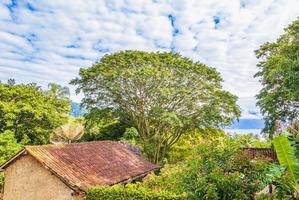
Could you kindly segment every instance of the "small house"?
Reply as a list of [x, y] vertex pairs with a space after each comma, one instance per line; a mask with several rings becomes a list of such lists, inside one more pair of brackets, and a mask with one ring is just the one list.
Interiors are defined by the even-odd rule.
[[85, 191], [90, 187], [100, 185], [110, 185], [126, 183], [143, 177], [152, 171], [156, 170], [160, 167], [145, 160], [129, 146], [118, 142], [108, 141], [93, 142], [70, 144], [62, 144], [35, 146], [28, 146], [18, 153], [12, 158], [3, 164], [0, 168], [5, 173], [3, 200], [22, 200], [26, 199], [31, 200], [80, 200], [84, 199]]

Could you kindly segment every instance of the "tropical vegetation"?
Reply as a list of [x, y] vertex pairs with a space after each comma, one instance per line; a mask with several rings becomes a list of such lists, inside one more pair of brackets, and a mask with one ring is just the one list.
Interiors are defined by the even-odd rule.
[[[299, 67], [299, 19], [296, 19], [275, 42], [263, 44], [256, 52], [259, 70], [256, 76], [261, 81], [262, 89], [257, 96], [266, 124], [263, 139], [252, 134], [230, 136], [221, 129], [241, 117], [236, 97], [223, 89], [221, 76], [215, 69], [199, 62], [195, 62], [176, 53], [161, 52], [123, 51], [103, 56], [99, 61], [87, 68], [80, 70], [79, 76], [71, 81], [84, 96], [82, 103], [85, 115], [81, 117], [70, 117], [70, 92], [68, 88], [51, 82], [46, 90], [35, 84], [16, 84], [14, 80], [9, 80], [5, 83], [0, 83], [0, 164], [9, 159], [26, 145], [36, 145], [54, 143], [69, 143], [99, 140], [116, 140], [137, 146], [145, 157], [150, 161], [161, 165], [161, 170], [126, 185], [100, 186], [90, 188], [86, 193], [86, 200], [113, 199], [147, 199], [178, 199], [247, 200], [257, 199], [262, 200], [299, 199]], [[274, 148], [279, 162], [261, 156], [254, 158], [243, 148], [258, 148]], [[4, 175], [0, 172], [0, 187], [2, 191]], [[271, 192], [264, 192], [268, 187]]]
[[19, 142], [26, 140], [28, 144], [44, 144], [49, 143], [49, 137], [52, 130], [60, 125], [64, 124], [67, 120], [69, 109], [69, 100], [57, 98], [48, 94], [35, 84], [15, 84], [14, 80], [10, 80], [6, 83], [0, 83], [0, 133], [4, 133], [8, 131], [12, 131], [18, 143]]
[[278, 38], [276, 42], [268, 42], [264, 44], [256, 51], [256, 55], [259, 60], [258, 66], [260, 70], [255, 76], [258, 77], [263, 87], [257, 96], [258, 103], [265, 118], [265, 125], [264, 132], [273, 135], [275, 130], [275, 123], [277, 120], [290, 123], [299, 121], [299, 77], [299, 62], [298, 58], [299, 48], [299, 18], [286, 28], [284, 33]]
[[211, 128], [217, 128], [223, 125], [228, 125], [241, 114], [236, 103], [237, 98], [228, 92], [222, 89], [221, 83], [222, 79], [216, 70], [201, 63], [193, 61], [178, 54], [170, 53], [150, 53], [139, 51], [124, 51], [121, 52], [103, 56], [100, 61], [89, 68], [80, 70], [79, 77], [72, 81], [73, 84], [78, 86], [77, 92], [83, 92], [85, 96], [82, 101], [83, 105], [91, 109], [117, 109], [117, 117], [124, 116], [130, 125], [135, 127], [143, 144], [143, 149], [149, 160], [156, 163], [161, 162], [167, 153], [183, 134], [194, 127]]

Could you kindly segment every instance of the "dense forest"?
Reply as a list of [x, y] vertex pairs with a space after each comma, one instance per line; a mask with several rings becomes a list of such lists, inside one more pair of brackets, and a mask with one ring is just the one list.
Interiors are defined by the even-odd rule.
[[[259, 71], [255, 76], [259, 79], [263, 87], [257, 97], [265, 121], [264, 140], [252, 134], [228, 136], [221, 128], [230, 125], [241, 115], [237, 102], [237, 97], [222, 88], [222, 78], [216, 70], [200, 62], [195, 62], [176, 53], [160, 52], [153, 53], [129, 50], [105, 55], [97, 62], [88, 68], [81, 69], [78, 76], [69, 83], [77, 87], [77, 92], [85, 94], [81, 106], [85, 109], [80, 109], [78, 104], [72, 103], [69, 97], [69, 88], [50, 82], [48, 89], [44, 90], [36, 84], [16, 84], [14, 80], [0, 83], [0, 163], [3, 163], [26, 145], [39, 145], [53, 143], [70, 143], [101, 140], [112, 140], [125, 142], [137, 146], [147, 160], [163, 166], [160, 171], [149, 175], [141, 182], [130, 183], [125, 185], [107, 186], [91, 188], [87, 193], [88, 200], [106, 199], [241, 199], [299, 199], [299, 194], [299, 83], [299, 19], [296, 19], [275, 42], [263, 44], [255, 53], [259, 61], [258, 65]], [[242, 150], [249, 147], [266, 147], [275, 149], [279, 162], [278, 164], [262, 156], [254, 160]], [[269, 185], [274, 186], [271, 193], [259, 192]], [[3, 184], [3, 174], [1, 174], [0, 188]]]

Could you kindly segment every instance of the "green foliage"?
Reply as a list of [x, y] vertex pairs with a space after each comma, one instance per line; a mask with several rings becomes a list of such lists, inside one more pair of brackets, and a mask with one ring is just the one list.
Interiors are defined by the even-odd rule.
[[13, 132], [9, 130], [8, 130], [3, 133], [0, 134], [0, 165], [10, 158], [22, 148], [22, 144], [17, 143], [17, 141], [15, 137]]
[[265, 118], [265, 123], [266, 125], [264, 131], [272, 135], [275, 130], [275, 120], [288, 121], [298, 121], [299, 111], [299, 68], [299, 18], [290, 25], [285, 30], [284, 34], [280, 36], [276, 42], [270, 43], [268, 42], [264, 44], [256, 51], [256, 56], [261, 60], [258, 64], [260, 71], [255, 76], [259, 78], [263, 87], [257, 96], [258, 104], [261, 108], [263, 114]]
[[263, 141], [262, 142], [258, 135], [253, 134], [249, 133], [250, 134], [243, 134], [241, 135], [237, 134], [233, 136], [234, 140], [242, 147], [246, 148], [247, 147], [253, 147], [266, 148], [270, 148], [272, 143], [269, 140]]
[[22, 84], [18, 85], [11, 81], [6, 84], [0, 83], [0, 133], [4, 133], [6, 131], [12, 131], [18, 143], [19, 142], [28, 137], [31, 144], [41, 144], [49, 142], [49, 135], [52, 130], [65, 122], [67, 113], [69, 112], [69, 101], [64, 99], [59, 99], [48, 96], [39, 87], [34, 84], [28, 84], [26, 85]]
[[200, 145], [196, 145], [194, 148], [193, 154], [183, 161], [175, 164], [164, 166], [159, 175], [152, 174], [145, 178], [142, 184], [145, 187], [152, 189], [158, 189], [165, 190], [179, 194], [187, 194], [186, 199], [241, 199], [252, 199], [255, 193], [261, 190], [268, 184], [275, 180], [278, 180], [283, 170], [281, 169], [276, 169], [277, 165], [270, 164], [264, 160], [251, 160], [248, 155], [242, 153], [239, 147], [239, 144], [227, 137], [221, 136], [221, 137], [210, 139], [201, 139]]
[[270, 183], [278, 180], [283, 176], [285, 171], [285, 167], [278, 165], [274, 164], [269, 166], [269, 169], [265, 177], [264, 176], [264, 180], [266, 180], [266, 182]]
[[87, 200], [103, 200], [101, 199], [110, 200], [129, 200], [127, 199], [134, 200], [174, 200], [185, 199], [183, 195], [177, 195], [173, 193], [163, 190], [147, 190], [149, 189], [143, 187], [138, 184], [128, 184], [124, 186], [122, 185], [116, 185], [111, 187], [107, 186], [99, 187], [92, 188], [88, 190], [86, 197]]
[[92, 108], [85, 116], [85, 133], [82, 138], [81, 140], [84, 141], [105, 140], [119, 140], [123, 135], [125, 131], [129, 126], [129, 125], [125, 120], [119, 113], [118, 110], [108, 108], [104, 109], [102, 109]]
[[147, 188], [154, 190], [158, 189], [159, 190], [164, 190], [176, 193], [177, 194], [183, 194], [189, 196], [185, 192], [185, 188], [183, 182], [183, 178], [185, 175], [187, 166], [186, 163], [182, 162], [181, 163], [171, 164], [166, 164], [161, 170], [158, 176], [154, 173], [152, 173], [143, 179], [143, 181], [142, 185]]
[[170, 151], [166, 154], [166, 156], [164, 160], [164, 163], [176, 163], [184, 160], [190, 158], [188, 157], [192, 156], [194, 148], [201, 144], [203, 142], [202, 135], [194, 133], [188, 133], [190, 134], [185, 134], [180, 138], [176, 144], [174, 144]]
[[[285, 175], [285, 167], [270, 163], [262, 158], [258, 160], [251, 160], [250, 156], [243, 152], [240, 147], [251, 145], [256, 142], [256, 138], [245, 138], [245, 144], [243, 138], [230, 138], [219, 131], [218, 136], [214, 130], [204, 130], [196, 129], [191, 132], [183, 136], [174, 147], [175, 152], [170, 151], [168, 159], [173, 158], [175, 164], [167, 164], [163, 167], [158, 175], [153, 173], [144, 178], [142, 183], [129, 184], [126, 186], [121, 186], [92, 188], [88, 193], [88, 199], [92, 200], [97, 199], [188, 199], [192, 200], [205, 199], [209, 200], [212, 199], [227, 200], [234, 199], [238, 200], [265, 199], [288, 199], [293, 198], [293, 190], [291, 186], [289, 177]], [[275, 184], [275, 190], [273, 195], [262, 195], [256, 196], [255, 194], [271, 183]], [[137, 134], [135, 128], [128, 128], [124, 136], [128, 140], [135, 139]], [[182, 151], [182, 155], [179, 155], [180, 150]], [[186, 156], [183, 155], [187, 152]]]
[[298, 194], [299, 192], [299, 161], [297, 156], [296, 158], [295, 148], [291, 146], [291, 142], [288, 139], [285, 134], [280, 134], [280, 135], [275, 138], [274, 138], [273, 142], [276, 152], [280, 165], [285, 166], [288, 172], [289, 173], [287, 173], [290, 178], [291, 183]]
[[227, 136], [223, 130], [203, 129], [196, 129], [198, 128], [191, 130], [184, 134], [180, 138], [176, 144], [174, 144], [170, 151], [166, 154], [166, 156], [164, 160], [164, 163], [176, 163], [180, 161], [186, 160], [194, 154], [194, 149], [200, 145], [204, 144], [208, 140], [215, 140], [222, 137], [226, 137]]
[[252, 199], [255, 193], [262, 189], [267, 184], [262, 180], [267, 171], [268, 162], [262, 161], [253, 161], [245, 154], [240, 152], [238, 145], [229, 139], [223, 139], [225, 140], [214, 141], [207, 145], [198, 147], [196, 157], [189, 162], [189, 170], [186, 174], [184, 181], [186, 188], [192, 195], [189, 199]]
[[4, 179], [4, 173], [2, 172], [0, 172], [0, 198], [2, 193], [3, 193]]
[[274, 193], [274, 197], [275, 195], [276, 199], [296, 199], [294, 191], [294, 188], [292, 184], [291, 184], [292, 182], [287, 174], [283, 174], [281, 177], [277, 177], [273, 182], [276, 187]]
[[[20, 151], [23, 146], [24, 143], [28, 143], [29, 138], [27, 137], [22, 140], [21, 143], [17, 143], [17, 141], [15, 137], [13, 132], [9, 130], [7, 130], [3, 133], [0, 133], [0, 165], [1, 165], [10, 158], [14, 155], [19, 151]], [[0, 172], [0, 194], [2, 194], [4, 176], [3, 172]]]
[[180, 136], [190, 129], [195, 127], [208, 128], [216, 128], [222, 125], [228, 125], [234, 119], [240, 115], [240, 111], [236, 103], [237, 98], [228, 92], [223, 90], [221, 84], [222, 80], [219, 74], [216, 70], [198, 62], [194, 62], [177, 54], [171, 53], [150, 53], [139, 51], [126, 51], [103, 56], [100, 61], [89, 68], [80, 70], [80, 77], [73, 80], [71, 83], [78, 86], [77, 92], [82, 92], [86, 95], [82, 102], [88, 109], [99, 108], [117, 108], [123, 116], [126, 116], [132, 127], [136, 127], [144, 145], [144, 150], [148, 157], [153, 162], [161, 162], [172, 146], [176, 143]]
[[54, 83], [49, 83], [48, 86], [49, 89], [45, 93], [53, 99], [69, 99], [70, 95], [70, 91], [68, 87], [62, 87], [61, 85]]
[[141, 140], [138, 132], [136, 128], [132, 127], [128, 128], [127, 127], [121, 139], [122, 140], [128, 141], [129, 143], [133, 145], [138, 146], [141, 148], [144, 147], [140, 144], [142, 144], [142, 140]]

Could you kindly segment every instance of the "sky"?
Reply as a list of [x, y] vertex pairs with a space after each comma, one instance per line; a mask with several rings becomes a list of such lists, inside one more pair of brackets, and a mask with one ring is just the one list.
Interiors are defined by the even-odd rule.
[[150, 51], [172, 51], [215, 68], [222, 75], [224, 88], [239, 97], [239, 104], [243, 112], [243, 118], [255, 118], [257, 111], [255, 96], [261, 88], [259, 81], [252, 76], [258, 71], [254, 52], [263, 42], [274, 41], [282, 33], [284, 28], [299, 15], [299, 0], [141, 0], [74, 0], [70, 1], [54, 0], [0, 0], [0, 80], [5, 82], [9, 78], [15, 79], [17, 83], [27, 83], [34, 82], [46, 89], [49, 82], [55, 82], [71, 88], [71, 100], [79, 102], [83, 95], [75, 95], [73, 86], [68, 85], [69, 81], [78, 75], [79, 69], [88, 67], [98, 60], [105, 54], [128, 49]]

